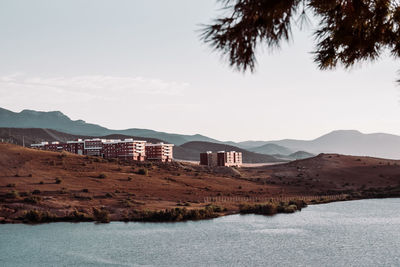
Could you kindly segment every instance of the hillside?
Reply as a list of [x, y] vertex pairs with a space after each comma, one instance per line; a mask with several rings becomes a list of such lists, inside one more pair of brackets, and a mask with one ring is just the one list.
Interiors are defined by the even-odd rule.
[[283, 186], [285, 185], [303, 188], [311, 194], [316, 194], [320, 192], [337, 191], [364, 191], [369, 192], [371, 188], [389, 188], [396, 187], [400, 189], [400, 161], [369, 157], [348, 156], [337, 154], [321, 154], [315, 157], [277, 165], [259, 167], [256, 177], [260, 176], [269, 177], [265, 181], [265, 183]]
[[95, 124], [87, 123], [82, 120], [72, 120], [60, 111], [46, 112], [28, 110], [24, 110], [18, 113], [1, 108], [0, 109], [0, 127], [7, 128], [44, 128], [56, 130], [74, 135], [91, 136], [103, 136], [113, 134], [121, 134], [129, 136], [152, 138], [161, 140], [178, 145], [191, 141], [201, 141], [220, 142], [216, 140], [199, 134], [193, 135], [184, 135], [159, 132], [153, 130], [132, 128], [123, 130], [112, 130]]
[[243, 163], [263, 163], [282, 162], [282, 161], [272, 156], [268, 155], [251, 152], [234, 146], [224, 144], [220, 144], [207, 142], [200, 142], [196, 141], [194, 142], [189, 142], [184, 144], [180, 146], [181, 149], [177, 151], [176, 157], [179, 159], [182, 158], [190, 158], [188, 157], [194, 158], [191, 160], [199, 160], [199, 154], [207, 151], [211, 151], [215, 152], [220, 151], [233, 151], [242, 152]]
[[[329, 195], [345, 194], [331, 200], [379, 197], [400, 197], [400, 161], [372, 158], [325, 154], [312, 158], [278, 165], [235, 169], [224, 167], [211, 169], [193, 164], [174, 163], [166, 164], [114, 161], [108, 161], [93, 157], [80, 156], [73, 154], [34, 150], [14, 145], [0, 143], [0, 222], [45, 221], [51, 216], [51, 220], [72, 221], [98, 220], [98, 214], [107, 214], [110, 220], [138, 220], [137, 215], [152, 214], [148, 212], [169, 208], [185, 207], [189, 210], [203, 208], [208, 204], [204, 199], [212, 197], [218, 200], [212, 203], [226, 209], [226, 214], [239, 213], [239, 205], [245, 201], [252, 204], [258, 199], [279, 201], [283, 197], [290, 199], [306, 198], [309, 203], [329, 201]], [[147, 169], [147, 175], [138, 174], [140, 169]]]

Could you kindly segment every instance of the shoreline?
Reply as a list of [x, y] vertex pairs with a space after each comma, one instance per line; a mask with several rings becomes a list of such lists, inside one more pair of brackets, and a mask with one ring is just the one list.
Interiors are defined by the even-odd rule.
[[400, 198], [400, 194], [390, 196], [380, 196], [360, 198], [352, 198], [348, 196], [340, 199], [324, 199], [306, 202], [302, 200], [292, 200], [288, 202], [276, 203], [278, 202], [240, 203], [238, 210], [227, 210], [219, 205], [209, 204], [201, 209], [188, 209], [185, 207], [148, 211], [144, 211], [132, 210], [136, 217], [126, 218], [110, 219], [108, 213], [104, 210], [93, 207], [94, 211], [94, 216], [89, 216], [82, 214], [76, 213], [61, 217], [54, 216], [51, 212], [34, 209], [27, 212], [25, 217], [11, 220], [0, 217], [0, 224], [20, 224], [33, 225], [62, 222], [79, 223], [86, 222], [99, 223], [103, 224], [113, 222], [131, 222], [154, 223], [172, 223], [192, 221], [208, 220], [233, 215], [246, 215], [250, 214], [268, 216], [274, 216], [278, 214], [289, 214], [298, 212], [307, 207], [313, 205], [319, 205], [337, 202], [354, 201], [373, 199], [383, 199]]

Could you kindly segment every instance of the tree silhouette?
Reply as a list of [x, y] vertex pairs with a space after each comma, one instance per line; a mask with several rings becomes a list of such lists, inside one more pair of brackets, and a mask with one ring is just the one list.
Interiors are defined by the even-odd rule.
[[400, 56], [400, 1], [378, 0], [219, 0], [223, 5], [223, 9], [228, 15], [219, 17], [210, 25], [205, 25], [202, 31], [202, 39], [216, 50], [228, 57], [230, 65], [242, 71], [254, 71], [256, 61], [255, 52], [258, 45], [264, 45], [272, 49], [279, 47], [282, 41], [288, 41], [292, 38], [291, 33], [291, 26], [306, 21], [308, 17], [312, 16], [319, 20], [318, 26], [314, 33], [316, 44], [314, 55], [314, 60], [318, 65], [320, 69], [328, 69], [333, 68], [340, 64], [347, 68], [358, 62], [367, 60], [374, 61], [386, 50], [390, 51], [392, 56], [396, 58]]

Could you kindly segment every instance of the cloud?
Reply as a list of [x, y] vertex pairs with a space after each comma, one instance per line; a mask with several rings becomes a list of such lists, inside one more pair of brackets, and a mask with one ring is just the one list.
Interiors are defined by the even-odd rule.
[[189, 85], [188, 83], [172, 81], [166, 81], [158, 79], [152, 79], [140, 77], [118, 76], [92, 75], [65, 77], [33, 77], [18, 73], [13, 75], [0, 76], [0, 92], [6, 93], [6, 90], [25, 92], [33, 90], [39, 93], [62, 94], [73, 94], [85, 97], [103, 98], [107, 99], [120, 98], [125, 96], [148, 95], [171, 95], [169, 96], [181, 95]]

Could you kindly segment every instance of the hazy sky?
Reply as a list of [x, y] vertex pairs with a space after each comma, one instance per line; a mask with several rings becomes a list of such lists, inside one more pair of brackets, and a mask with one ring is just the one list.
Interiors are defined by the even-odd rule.
[[313, 49], [312, 26], [306, 31], [294, 30], [294, 42], [283, 46], [281, 50], [272, 54], [267, 50], [259, 52], [257, 72], [253, 74], [244, 74], [233, 70], [215, 53], [199, 40], [200, 23], [209, 23], [216, 13], [218, 6], [215, 0], [107, 0], [55, 0], [40, 1], [0, 0], [0, 106], [18, 112], [24, 109], [30, 109], [46, 111], [59, 110], [73, 119], [80, 119], [114, 129], [133, 128], [145, 128], [169, 132], [192, 134], [199, 133], [222, 140], [263, 140], [289, 138], [311, 139], [335, 129], [357, 129], [364, 132], [384, 132], [400, 134], [400, 105], [399, 86], [395, 83], [400, 65], [387, 57], [373, 64], [363, 64], [351, 70], [319, 71], [313, 61], [310, 53]]

